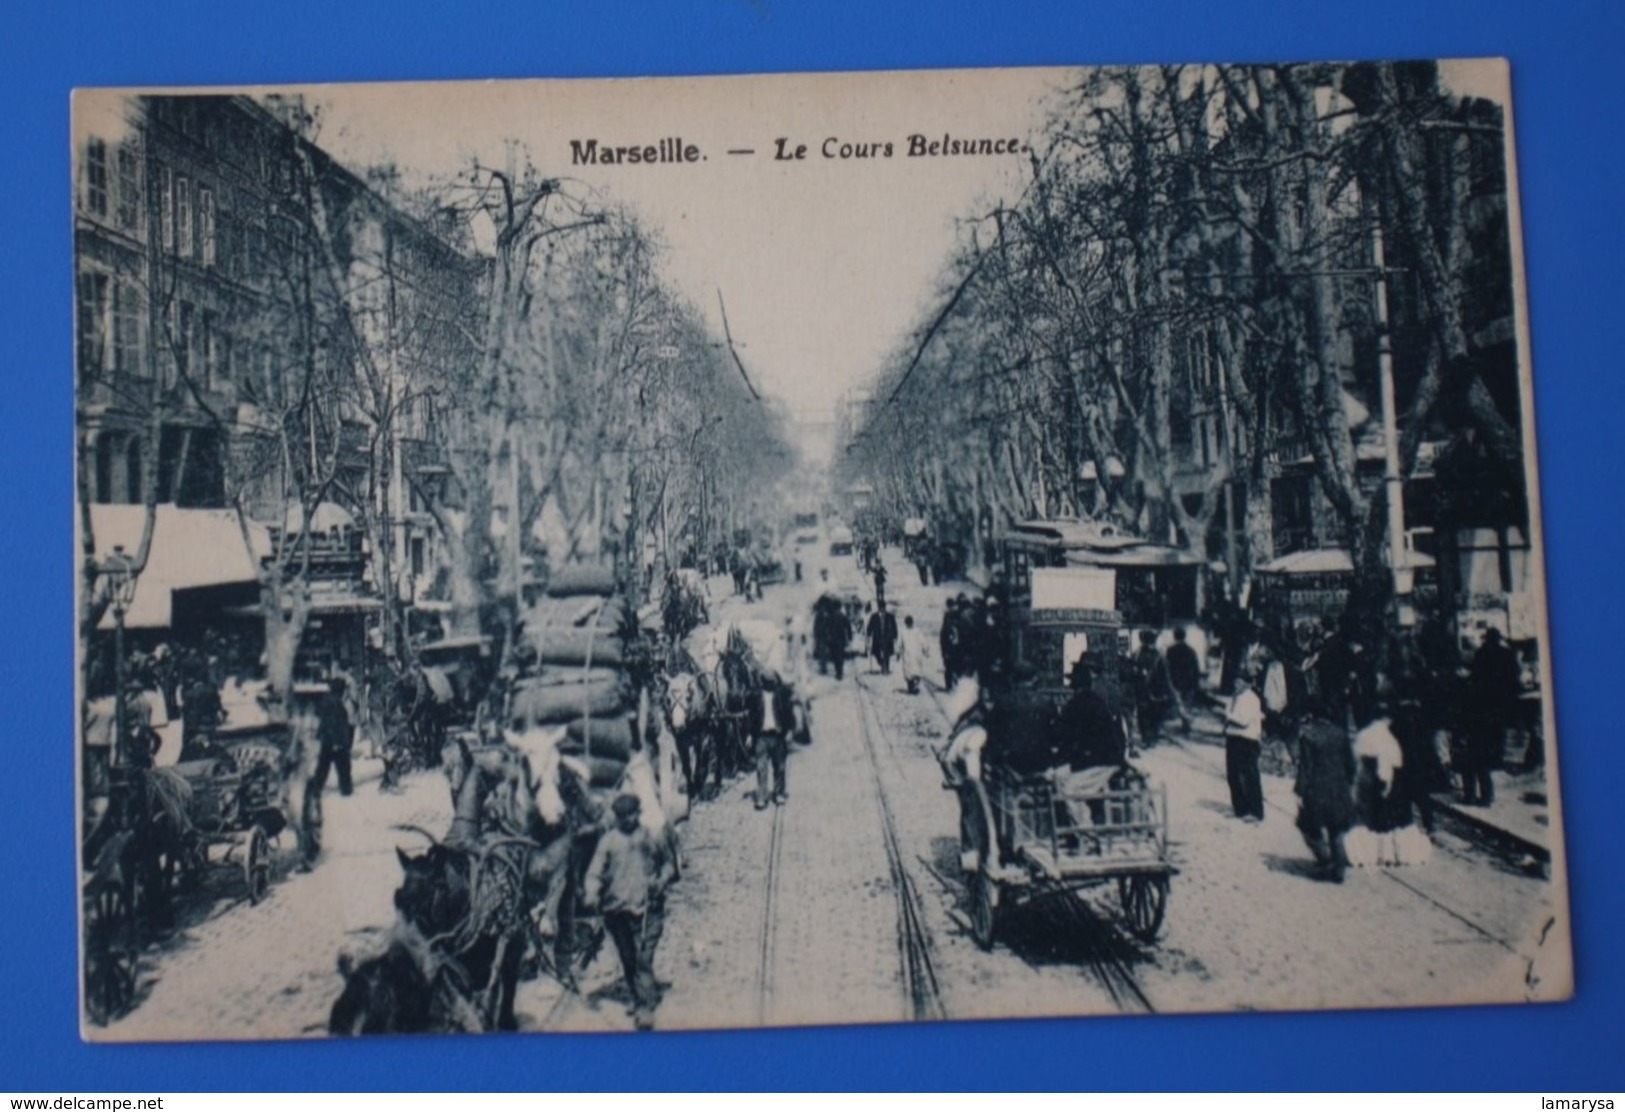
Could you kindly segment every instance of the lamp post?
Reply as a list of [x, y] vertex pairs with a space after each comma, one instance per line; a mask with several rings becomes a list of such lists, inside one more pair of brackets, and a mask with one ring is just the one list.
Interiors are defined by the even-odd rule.
[[111, 554], [98, 570], [99, 575], [107, 580], [110, 603], [114, 614], [115, 691], [115, 728], [114, 763], [121, 766], [129, 764], [126, 700], [126, 663], [124, 645], [125, 618], [133, 600], [137, 577], [134, 561], [126, 554], [122, 546], [114, 546]]

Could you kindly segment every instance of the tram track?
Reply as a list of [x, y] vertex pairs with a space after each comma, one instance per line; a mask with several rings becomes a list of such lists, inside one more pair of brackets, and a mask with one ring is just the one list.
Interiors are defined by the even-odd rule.
[[939, 1020], [949, 1017], [933, 958], [933, 945], [924, 917], [920, 896], [905, 863], [892, 806], [884, 785], [875, 733], [885, 733], [867, 686], [855, 677], [860, 729], [873, 776], [872, 780], [890, 878], [896, 898], [899, 961], [909, 1020]]
[[775, 806], [770, 832], [764, 889], [763, 917], [758, 954], [756, 1017], [758, 1025], [768, 1025], [772, 1017], [778, 912], [778, 894], [784, 813], [783, 807]]

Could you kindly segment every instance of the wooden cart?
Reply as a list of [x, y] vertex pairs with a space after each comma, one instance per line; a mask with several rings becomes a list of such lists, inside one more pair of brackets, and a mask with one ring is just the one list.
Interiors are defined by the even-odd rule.
[[1062, 776], [1046, 773], [1025, 776], [995, 767], [987, 770], [982, 781], [992, 834], [972, 879], [972, 927], [975, 940], [986, 949], [994, 943], [999, 909], [1040, 897], [1075, 894], [1085, 889], [1115, 881], [1128, 931], [1144, 942], [1154, 941], [1163, 925], [1174, 868], [1169, 862], [1166, 789], [1152, 786], [1138, 770], [1128, 767]]

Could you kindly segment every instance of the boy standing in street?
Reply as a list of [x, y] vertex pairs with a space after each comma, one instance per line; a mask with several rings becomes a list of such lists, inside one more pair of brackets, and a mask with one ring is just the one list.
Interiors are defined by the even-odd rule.
[[636, 795], [618, 795], [613, 804], [615, 825], [602, 835], [587, 872], [586, 905], [602, 911], [605, 928], [617, 948], [632, 1003], [631, 1012], [637, 1030], [651, 1029], [660, 993], [652, 970], [653, 951], [661, 934], [665, 890], [674, 878], [674, 865], [663, 843], [648, 833], [641, 823], [641, 806]]

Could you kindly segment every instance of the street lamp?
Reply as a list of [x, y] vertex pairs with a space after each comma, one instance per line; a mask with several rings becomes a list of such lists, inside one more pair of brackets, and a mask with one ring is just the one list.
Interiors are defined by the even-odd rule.
[[115, 656], [115, 763], [122, 766], [129, 763], [126, 702], [126, 664], [124, 646], [125, 617], [133, 601], [137, 578], [135, 563], [125, 552], [122, 546], [114, 546], [111, 553], [98, 569], [98, 574], [106, 581], [109, 600], [113, 611], [115, 626], [114, 652]]

